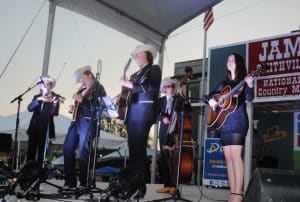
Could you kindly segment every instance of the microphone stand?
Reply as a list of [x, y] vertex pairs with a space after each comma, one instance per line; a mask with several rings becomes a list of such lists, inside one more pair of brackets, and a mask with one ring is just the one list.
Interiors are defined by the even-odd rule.
[[[99, 193], [103, 192], [103, 190], [99, 188], [96, 187], [96, 179], [95, 171], [96, 167], [97, 149], [98, 144], [100, 136], [101, 122], [101, 114], [105, 107], [103, 104], [103, 98], [99, 96], [97, 100], [96, 98], [93, 104], [93, 116], [91, 120], [89, 132], [90, 137], [89, 148], [88, 164], [87, 169], [87, 187], [83, 190], [76, 190], [75, 195], [75, 199], [78, 199], [81, 195], [85, 194], [89, 194], [90, 195], [90, 199], [94, 198], [93, 193]], [[99, 91], [98, 86], [95, 91], [97, 92]]]
[[[18, 141], [19, 120], [20, 121], [19, 117], [20, 111], [20, 107], [23, 95], [24, 95], [34, 88], [38, 85], [38, 83], [32, 87], [28, 87], [28, 89], [21, 94], [14, 98], [10, 103], [15, 103], [13, 102], [18, 101], [17, 113], [16, 120], [16, 126], [15, 131], [14, 142], [12, 156], [12, 163], [11, 167], [13, 175], [14, 177], [14, 166], [15, 168], [15, 173], [18, 170], [19, 162], [18, 163], [19, 157], [19, 145], [16, 149]], [[17, 149], [18, 149], [17, 153], [16, 150]], [[15, 159], [16, 157], [16, 161], [15, 163]], [[16, 162], [16, 166], [15, 164]]]
[[176, 180], [176, 187], [175, 191], [171, 197], [153, 200], [147, 202], [156, 202], [173, 200], [174, 201], [179, 201], [192, 202], [189, 200], [181, 197], [179, 189], [180, 172], [180, 168], [182, 155], [182, 144], [184, 128], [184, 125], [186, 113], [186, 108], [185, 106], [188, 100], [194, 100], [198, 102], [203, 101], [201, 102], [207, 103], [208, 101], [208, 97], [209, 96], [205, 95], [198, 98], [190, 97], [186, 97], [182, 103], [181, 111], [180, 114], [181, 114], [180, 119], [180, 131], [179, 138], [178, 143], [179, 141], [178, 150], [179, 148], [178, 155], [177, 173]]

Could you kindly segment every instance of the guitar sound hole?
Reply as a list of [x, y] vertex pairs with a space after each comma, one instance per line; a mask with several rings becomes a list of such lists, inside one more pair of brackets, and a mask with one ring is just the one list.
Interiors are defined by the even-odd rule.
[[224, 97], [221, 97], [218, 102], [218, 106], [222, 108], [224, 104], [225, 101], [226, 100], [222, 98]]
[[218, 113], [220, 112], [221, 108], [222, 107], [218, 106], [215, 108], [215, 112]]

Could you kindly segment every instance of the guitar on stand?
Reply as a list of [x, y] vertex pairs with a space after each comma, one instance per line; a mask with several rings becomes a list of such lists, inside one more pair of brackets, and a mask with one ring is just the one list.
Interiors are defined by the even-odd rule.
[[[123, 86], [121, 92], [119, 96], [118, 106], [118, 110], [119, 118], [124, 121], [126, 113], [127, 109], [127, 104], [129, 93], [129, 89]], [[123, 78], [127, 77], [126, 76], [126, 73], [132, 60], [131, 57], [126, 64], [123, 71]]]
[[[232, 90], [230, 86], [225, 86], [222, 90], [220, 94], [218, 94], [214, 95], [214, 99], [215, 98], [217, 102], [217, 106], [213, 108], [214, 107], [210, 107], [209, 110], [208, 123], [208, 127], [210, 127], [215, 130], [216, 130], [220, 129], [229, 115], [237, 109], [238, 103], [238, 97], [242, 90], [245, 82], [245, 79], [244, 79], [238, 83]], [[256, 80], [258, 76], [259, 76], [267, 71], [270, 67], [266, 64], [262, 64], [258, 69], [251, 74]]]

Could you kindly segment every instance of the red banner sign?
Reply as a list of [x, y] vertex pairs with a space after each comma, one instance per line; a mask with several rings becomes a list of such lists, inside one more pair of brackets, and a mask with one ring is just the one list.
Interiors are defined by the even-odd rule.
[[248, 59], [249, 63], [249, 67], [250, 73], [263, 63], [268, 65], [271, 67], [265, 75], [274, 75], [290, 73], [300, 72], [300, 34], [297, 35], [287, 36], [286, 37], [276, 38], [260, 41], [249, 43], [249, 57]]
[[[253, 72], [262, 64], [267, 64], [271, 68], [263, 75], [268, 77], [267, 79], [257, 80], [257, 97], [283, 96], [290, 95], [300, 95], [300, 33], [295, 35], [289, 35], [282, 37], [252, 42], [249, 43], [248, 59], [249, 63], [249, 72]], [[277, 74], [276, 78], [273, 77]], [[287, 74], [292, 76], [286, 76]], [[282, 77], [278, 77], [279, 74]]]
[[257, 91], [256, 96], [259, 97], [279, 96], [294, 95], [299, 95], [300, 93], [300, 76], [286, 76], [288, 77], [283, 77], [271, 78], [260, 80], [257, 81]]

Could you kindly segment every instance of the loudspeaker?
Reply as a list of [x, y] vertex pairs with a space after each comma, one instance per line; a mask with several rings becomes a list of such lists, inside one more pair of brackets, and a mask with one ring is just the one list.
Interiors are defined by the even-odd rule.
[[245, 202], [300, 202], [300, 172], [291, 170], [270, 169], [264, 168], [256, 168], [251, 179], [246, 192], [245, 198]]
[[0, 152], [2, 152], [9, 153], [11, 150], [12, 139], [12, 135], [11, 134], [1, 133], [0, 134]]
[[23, 166], [19, 172], [18, 174], [17, 172], [17, 177], [18, 183], [19, 183], [21, 188], [24, 190], [28, 189], [35, 181], [39, 180], [43, 180], [47, 178], [47, 174], [45, 169], [40, 166], [39, 163], [38, 163], [34, 161], [30, 161], [25, 165]]

